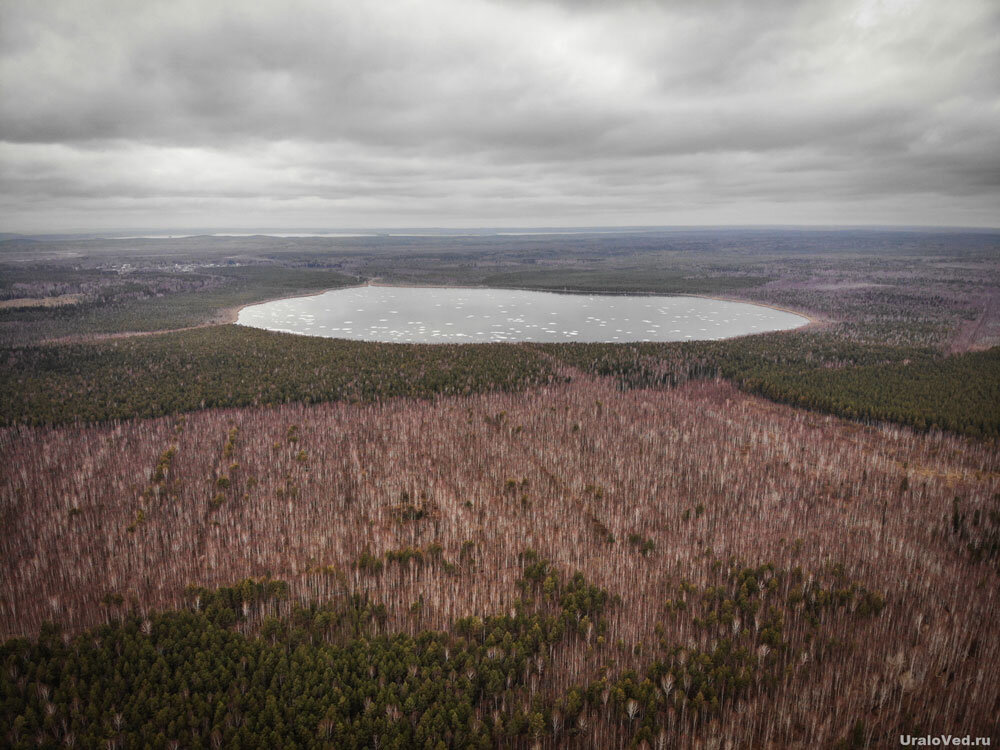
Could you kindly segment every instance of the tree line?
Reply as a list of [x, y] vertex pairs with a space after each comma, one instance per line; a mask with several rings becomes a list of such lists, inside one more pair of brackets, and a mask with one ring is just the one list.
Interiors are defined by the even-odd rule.
[[725, 378], [747, 391], [783, 403], [867, 422], [892, 422], [923, 430], [940, 429], [979, 438], [1000, 437], [1000, 347], [946, 357], [929, 348], [880, 346], [852, 341], [834, 333], [777, 333], [706, 342], [595, 344], [499, 344], [443, 345], [391, 344], [296, 336], [234, 326], [217, 327], [103, 342], [11, 348], [0, 353], [0, 423], [52, 424], [161, 416], [206, 408], [342, 401], [379, 401], [395, 397], [422, 398], [493, 391], [516, 391], [556, 381], [552, 361], [595, 375], [612, 378], [623, 388], [673, 387], [693, 380]]

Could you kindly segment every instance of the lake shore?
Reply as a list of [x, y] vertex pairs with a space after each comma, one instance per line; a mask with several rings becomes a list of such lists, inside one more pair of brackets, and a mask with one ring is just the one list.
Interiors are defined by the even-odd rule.
[[802, 311], [749, 299], [711, 295], [685, 293], [589, 291], [516, 287], [498, 287], [440, 284], [406, 284], [369, 280], [364, 283], [326, 289], [314, 292], [285, 295], [221, 309], [207, 320], [194, 326], [146, 331], [130, 331], [76, 335], [43, 340], [39, 345], [54, 345], [93, 342], [180, 332], [221, 325], [240, 325], [239, 318], [242, 311], [251, 307], [287, 300], [319, 296], [333, 291], [371, 287], [380, 287], [410, 289], [422, 288], [482, 290], [492, 289], [572, 295], [628, 297], [689, 297], [758, 306], [798, 316], [806, 320], [806, 324], [788, 330], [799, 330], [814, 329], [830, 325], [833, 321]]
[[[399, 284], [374, 279], [363, 284], [334, 288], [323, 292], [285, 296], [242, 306], [229, 312], [231, 322], [252, 327], [309, 336], [390, 343], [457, 343], [516, 342], [545, 343], [579, 342], [600, 343], [673, 342], [726, 339], [769, 332], [797, 330], [825, 325], [829, 322], [785, 307], [744, 299], [687, 293], [609, 292], [440, 284]], [[519, 304], [490, 298], [488, 304], [497, 308], [459, 317], [427, 315], [434, 308], [470, 305], [473, 312], [485, 301], [463, 298], [437, 300], [430, 311], [411, 296], [390, 306], [412, 309], [394, 322], [390, 316], [401, 314], [395, 310], [372, 311], [363, 295], [348, 304], [358, 304], [359, 317], [344, 308], [334, 313], [335, 318], [323, 318], [332, 311], [299, 306], [300, 319], [291, 314], [279, 322], [260, 313], [255, 320], [240, 317], [245, 309], [287, 300], [308, 300], [332, 293], [369, 288], [408, 291], [431, 289], [471, 293], [511, 293], [587, 299], [576, 307], [557, 306], [543, 317], [524, 319], [525, 310], [515, 310], [503, 325], [496, 323], [496, 313], [507, 315], [506, 306]], [[682, 298], [758, 308], [757, 315], [744, 313], [742, 318], [717, 309], [692, 308], [670, 312], [661, 307], [656, 322], [646, 319], [653, 316], [648, 303], [638, 307], [646, 299], [678, 300]], [[795, 317], [795, 324], [787, 326], [760, 316], [761, 309]], [[595, 298], [621, 298], [622, 303], [609, 303], [611, 308], [625, 306], [605, 320], [606, 311]], [[577, 318], [552, 318], [548, 316], [568, 314]], [[389, 304], [383, 298], [375, 301], [376, 305]], [[628, 299], [636, 306], [630, 310]]]

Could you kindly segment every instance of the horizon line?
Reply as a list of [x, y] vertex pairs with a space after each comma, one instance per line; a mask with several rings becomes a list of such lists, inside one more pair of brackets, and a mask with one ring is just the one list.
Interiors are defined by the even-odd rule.
[[0, 231], [0, 239], [61, 238], [114, 239], [185, 239], [199, 237], [223, 237], [227, 235], [244, 237], [294, 235], [341, 237], [348, 240], [352, 236], [385, 237], [396, 235], [420, 236], [437, 232], [455, 236], [465, 234], [561, 234], [634, 233], [664, 231], [707, 230], [788, 230], [844, 231], [848, 230], [1000, 232], [1000, 226], [978, 225], [860, 223], [847, 224], [721, 224], [558, 225], [483, 226], [465, 227], [444, 225], [424, 226], [374, 226], [320, 227], [304, 225], [259, 227], [234, 226], [230, 225], [186, 227], [140, 227], [66, 230]]

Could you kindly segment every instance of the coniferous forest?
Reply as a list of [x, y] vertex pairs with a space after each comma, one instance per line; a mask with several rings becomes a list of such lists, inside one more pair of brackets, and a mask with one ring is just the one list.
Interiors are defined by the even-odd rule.
[[[196, 238], [166, 241], [0, 240], [0, 572], [0, 745], [15, 748], [592, 748], [895, 747], [901, 734], [995, 736], [1000, 667], [1000, 330], [996, 236], [985, 234], [774, 231], [535, 239], [491, 237], [338, 239]], [[679, 343], [406, 345], [301, 337], [232, 325], [232, 310], [241, 304], [365, 281], [715, 295], [798, 310], [813, 319], [804, 329], [724, 340]]]
[[0, 352], [0, 419], [4, 423], [54, 424], [158, 416], [206, 408], [340, 400], [372, 401], [398, 397], [420, 398], [497, 390], [522, 389], [552, 380], [554, 360], [591, 373], [612, 377], [623, 387], [665, 387], [697, 379], [723, 377], [751, 392], [785, 403], [859, 420], [896, 422], [922, 430], [941, 429], [978, 437], [1000, 437], [1000, 349], [948, 355], [911, 347], [889, 348], [840, 340], [828, 334], [766, 334], [723, 343], [631, 344], [414, 345], [369, 343], [272, 333], [234, 326], [217, 327], [100, 342], [13, 348]]

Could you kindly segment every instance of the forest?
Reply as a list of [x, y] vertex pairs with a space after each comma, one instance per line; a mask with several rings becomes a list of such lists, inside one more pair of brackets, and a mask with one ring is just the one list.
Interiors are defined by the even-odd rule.
[[751, 336], [720, 342], [698, 342], [674, 344], [560, 344], [543, 346], [544, 351], [559, 360], [596, 375], [611, 377], [624, 388], [672, 387], [694, 379], [725, 378], [746, 390], [780, 402], [868, 422], [895, 422], [921, 430], [942, 429], [975, 437], [994, 438], [1000, 436], [1000, 348], [944, 356], [931, 349], [862, 344], [828, 333], [796, 332]]
[[699, 747], [707, 737], [738, 738], [737, 745], [883, 747], [901, 733], [992, 732], [1000, 655], [994, 591], [1000, 570], [1000, 456], [992, 443], [898, 427], [869, 427], [767, 401], [716, 381], [690, 382], [669, 390], [619, 389], [608, 379], [582, 375], [527, 391], [365, 404], [290, 404], [270, 409], [219, 409], [105, 426], [11, 427], [0, 433], [4, 461], [19, 468], [0, 477], [9, 532], [0, 543], [7, 584], [0, 598], [5, 720], [13, 746], [250, 746], [471, 747]]
[[228, 325], [142, 337], [131, 337], [98, 342], [14, 348], [0, 352], [0, 416], [1, 422], [39, 424], [151, 417], [217, 407], [263, 406], [293, 402], [380, 400], [399, 397], [427, 398], [444, 395], [523, 388], [548, 382], [555, 376], [547, 361], [525, 348], [491, 344], [470, 347], [461, 345], [401, 345], [325, 339], [275, 333], [233, 325]]
[[[623, 234], [512, 237], [477, 233], [436, 237], [102, 239], [93, 237], [0, 239], [0, 607], [0, 746], [107, 748], [637, 748], [818, 747], [845, 750], [897, 746], [900, 734], [995, 736], [1000, 694], [1000, 440], [1000, 237], [992, 232], [844, 230], [652, 230]], [[369, 281], [713, 295], [793, 309], [813, 319], [799, 330], [700, 343], [392, 345], [286, 335], [231, 324], [239, 305]]]
[[746, 390], [784, 403], [870, 422], [895, 422], [922, 430], [941, 429], [977, 437], [1000, 437], [1000, 348], [946, 356], [927, 348], [875, 346], [826, 333], [765, 334], [724, 341], [657, 344], [530, 344], [438, 345], [384, 344], [297, 336], [230, 325], [108, 341], [0, 349], [0, 424], [49, 424], [160, 416], [206, 408], [334, 401], [376, 401], [399, 397], [423, 398], [497, 390], [522, 390], [583, 372], [612, 378], [622, 388], [672, 387], [690, 380], [724, 378]]
[[[280, 581], [252, 581], [219, 590], [188, 589], [191, 608], [142, 618], [128, 618], [64, 642], [57, 630], [45, 629], [37, 641], [7, 641], [0, 653], [5, 668], [16, 680], [3, 682], [5, 710], [14, 714], [12, 746], [34, 747], [39, 734], [92, 747], [104, 742], [131, 748], [167, 748], [169, 740], [186, 746], [394, 748], [493, 747], [496, 741], [546, 733], [554, 706], [535, 705], [536, 711], [495, 715], [503, 699], [518, 689], [532, 672], [531, 664], [569, 637], [580, 637], [595, 620], [599, 625], [608, 594], [587, 584], [579, 573], [561, 582], [537, 556], [525, 555], [530, 560], [523, 581], [526, 597], [515, 604], [513, 615], [462, 618], [447, 632], [424, 631], [416, 635], [378, 633], [386, 611], [357, 593], [326, 604], [294, 608], [286, 618], [265, 614], [254, 636], [234, 632], [231, 625], [277, 609], [273, 600], [287, 597], [288, 586]], [[584, 709], [580, 689], [571, 700], [570, 722]], [[476, 709], [491, 709], [485, 721], [476, 718]]]
[[[231, 322], [238, 307], [262, 299], [308, 293], [348, 285], [357, 281], [336, 272], [265, 266], [213, 266], [208, 269], [178, 268], [176, 263], [167, 268], [124, 274], [120, 266], [78, 270], [44, 265], [0, 266], [0, 298], [7, 306], [0, 306], [0, 346], [15, 346], [50, 339], [83, 339], [104, 334], [157, 331]], [[28, 306], [24, 303], [40, 299], [66, 299], [70, 303], [50, 306]]]
[[[634, 734], [633, 743], [665, 738], [674, 724], [695, 728], [757, 690], [774, 690], [782, 671], [809, 651], [787, 636], [804, 617], [809, 635], [822, 634], [820, 619], [851, 609], [856, 619], [876, 618], [884, 606], [882, 597], [847, 580], [841, 567], [833, 567], [826, 582], [807, 580], [801, 570], [782, 571], [769, 564], [753, 568], [713, 561], [724, 584], [700, 590], [687, 584], [678, 588], [676, 605], [702, 612], [696, 627], [721, 637], [709, 651], [660, 640], [658, 656], [641, 676], [630, 670], [571, 687], [552, 701], [525, 690], [567, 639], [606, 641], [605, 609], [616, 604], [606, 591], [588, 584], [580, 572], [566, 578], [530, 550], [523, 552], [522, 596], [509, 614], [457, 619], [446, 632], [380, 634], [386, 619], [385, 607], [360, 594], [345, 595], [334, 602], [293, 607], [287, 616], [279, 616], [279, 601], [288, 597], [289, 586], [282, 581], [250, 579], [216, 591], [191, 586], [185, 610], [124, 618], [66, 641], [56, 626], [44, 626], [38, 640], [10, 640], [0, 648], [0, 658], [10, 678], [2, 684], [4, 709], [12, 715], [11, 747], [32, 747], [54, 740], [90, 747], [108, 743], [127, 748], [165, 748], [178, 741], [186, 747], [230, 746], [267, 748], [284, 747], [487, 748], [543, 738], [577, 740], [586, 735], [592, 713], [609, 712]], [[831, 641], [819, 647], [817, 661], [835, 658], [840, 645]], [[758, 636], [740, 620], [766, 613]], [[250, 622], [250, 635], [234, 629]]]

